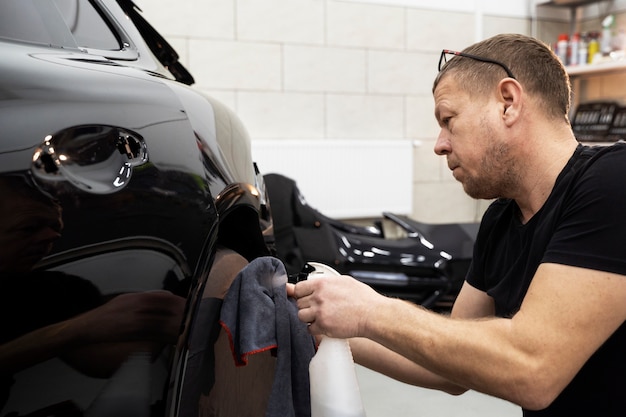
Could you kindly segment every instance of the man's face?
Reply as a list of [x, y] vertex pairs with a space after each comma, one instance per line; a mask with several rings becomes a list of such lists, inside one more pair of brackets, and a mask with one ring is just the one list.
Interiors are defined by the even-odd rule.
[[452, 171], [454, 178], [462, 184], [466, 193], [473, 198], [488, 199], [504, 197], [515, 182], [515, 163], [511, 154], [511, 148], [505, 139], [501, 114], [503, 108], [496, 98], [494, 85], [494, 94], [482, 97], [471, 96], [460, 88], [452, 76], [446, 76], [440, 82], [434, 92], [435, 106], [435, 116], [441, 128], [435, 147], [435, 152], [439, 155], [446, 155], [448, 166]]

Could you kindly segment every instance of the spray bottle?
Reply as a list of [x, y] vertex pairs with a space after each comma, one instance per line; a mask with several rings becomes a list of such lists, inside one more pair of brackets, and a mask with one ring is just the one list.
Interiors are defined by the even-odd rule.
[[[311, 361], [309, 366], [311, 401], [311, 417], [366, 417], [362, 402], [352, 355], [348, 341], [344, 339], [338, 339], [324, 336], [319, 345], [317, 352]], [[308, 264], [315, 269], [307, 275], [309, 279], [324, 276], [336, 276], [340, 275], [337, 271], [323, 264], [309, 262]]]
[[612, 32], [611, 34], [613, 24], [615, 20], [613, 15], [609, 13], [609, 15], [605, 17], [602, 21], [602, 33], [600, 51], [604, 56], [609, 55], [612, 50], [612, 45], [611, 47], [612, 39]]

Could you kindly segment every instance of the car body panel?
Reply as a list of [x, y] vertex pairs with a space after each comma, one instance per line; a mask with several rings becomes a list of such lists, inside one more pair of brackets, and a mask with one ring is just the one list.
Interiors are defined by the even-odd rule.
[[407, 299], [427, 307], [434, 307], [452, 288], [452, 280], [448, 273], [447, 264], [452, 257], [440, 247], [432, 244], [419, 230], [400, 224], [404, 233], [394, 237], [386, 234], [381, 224], [361, 226], [328, 217], [309, 205], [294, 180], [279, 174], [271, 173], [264, 176], [269, 195], [276, 242], [276, 254], [286, 265], [288, 273], [297, 276], [308, 262], [317, 262], [328, 265], [343, 274], [350, 275], [386, 295]]
[[189, 340], [199, 326], [216, 325], [219, 315], [209, 316], [203, 323], [196, 316], [218, 252], [226, 250], [237, 254], [236, 268], [257, 257], [271, 253], [264, 231], [271, 228], [271, 219], [263, 218], [265, 197], [251, 158], [249, 138], [240, 120], [229, 108], [185, 85], [192, 81], [169, 46], [150, 28], [129, 0], [13, 0], [0, 4], [0, 12], [6, 20], [6, 7], [33, 7], [53, 13], [43, 24], [54, 27], [56, 6], [71, 11], [90, 4], [114, 33], [120, 49], [105, 51], [81, 46], [62, 35], [60, 45], [4, 38], [0, 29], [0, 315], [3, 323], [0, 346], [0, 416], [37, 414], [55, 416], [149, 416], [178, 415], [187, 408], [185, 401], [199, 401], [182, 382], [188, 372]]

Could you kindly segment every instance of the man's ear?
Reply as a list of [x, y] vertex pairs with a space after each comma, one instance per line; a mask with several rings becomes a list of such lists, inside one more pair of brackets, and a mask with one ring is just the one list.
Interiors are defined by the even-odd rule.
[[515, 122], [521, 116], [522, 102], [522, 96], [523, 90], [521, 84], [514, 79], [510, 78], [505, 78], [500, 81], [498, 88], [499, 99], [501, 100], [503, 110], [502, 115], [504, 122], [509, 126]]

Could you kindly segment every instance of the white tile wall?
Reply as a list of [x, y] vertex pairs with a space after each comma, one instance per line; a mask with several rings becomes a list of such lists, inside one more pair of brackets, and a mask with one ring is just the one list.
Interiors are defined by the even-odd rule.
[[282, 88], [282, 54], [281, 45], [250, 42], [218, 41], [192, 38], [189, 42], [189, 69], [195, 77], [197, 87], [204, 88], [240, 90], [270, 90], [277, 91]]
[[169, 40], [173, 37], [223, 39], [234, 39], [235, 15], [235, 0], [183, 0], [179, 1], [167, 0], [143, 0], [136, 2], [148, 18], [149, 22], [158, 27], [159, 31]]
[[325, 3], [317, 0], [236, 0], [237, 31], [237, 40], [263, 41], [312, 44], [323, 44], [325, 36], [324, 30], [325, 24]]
[[285, 91], [331, 92], [350, 92], [361, 93], [365, 92], [366, 80], [366, 51], [359, 49], [328, 47], [315, 47], [296, 45], [284, 45], [283, 50], [284, 57], [283, 66]]
[[369, 52], [367, 64], [368, 76], [368, 93], [384, 93], [399, 94], [407, 96], [431, 96], [432, 82], [436, 74], [436, 68], [439, 54], [433, 53], [398, 51], [383, 51], [375, 50]]
[[[399, 96], [353, 95], [328, 95], [326, 104], [327, 112], [326, 117], [328, 138], [337, 138], [357, 139], [361, 138], [370, 139], [380, 138], [387, 139], [398, 139], [404, 137], [404, 123], [403, 98]], [[367, 146], [366, 141], [362, 146]]]
[[[434, 116], [434, 101], [430, 95], [422, 96], [410, 96], [406, 98], [405, 105], [406, 116], [405, 117], [405, 133], [408, 137], [422, 139], [435, 139], [439, 133], [439, 127]], [[425, 79], [425, 84], [431, 80]]]
[[[432, 10], [410, 9], [407, 12], [407, 47], [412, 50], [430, 51], [439, 52], [443, 49], [447, 49], [460, 50], [475, 42], [475, 16], [471, 13], [464, 13]], [[436, 67], [436, 61], [433, 66]]]
[[327, 17], [327, 35], [328, 44], [333, 45], [350, 46], [364, 48], [403, 49], [405, 45], [405, 8], [392, 7], [358, 3], [329, 2]]
[[397, 140], [371, 140], [363, 141], [364, 147], [350, 139], [310, 139], [278, 139], [268, 140], [258, 139], [251, 142], [252, 151], [260, 169], [267, 173], [277, 172], [297, 180], [298, 187], [310, 205], [316, 208], [324, 207], [324, 214], [333, 217], [380, 217], [382, 213], [379, 201], [386, 201], [385, 210], [398, 213], [405, 213], [411, 211], [412, 201], [412, 154], [414, 143], [403, 139]]
[[426, 183], [433, 183], [437, 184], [441, 182], [448, 181], [451, 177], [451, 172], [444, 172], [444, 167], [448, 168], [444, 158], [440, 157], [433, 152], [435, 140], [424, 140], [420, 142], [420, 146], [414, 148], [413, 162], [415, 167], [413, 180], [415, 184]]
[[237, 97], [238, 115], [244, 120], [248, 130], [253, 132], [256, 139], [276, 138], [281, 139], [323, 139], [325, 135], [325, 98], [323, 94], [297, 93], [251, 92], [238, 92]]
[[495, 17], [485, 16], [482, 21], [483, 25], [483, 36], [488, 37], [501, 33], [530, 33], [530, 21], [527, 19], [504, 17]]
[[[470, 221], [480, 217], [485, 205], [469, 199], [448, 172], [444, 159], [435, 155], [432, 149], [439, 130], [434, 118], [431, 89], [441, 48], [461, 49], [481, 38], [500, 31], [529, 33], [528, 19], [497, 11], [479, 15], [459, 0], [459, 7], [437, 6], [431, 2], [367, 0], [137, 0], [147, 18], [174, 46], [196, 79], [196, 87], [216, 97], [238, 112], [253, 139], [357, 139], [365, 147], [371, 139], [418, 140], [423, 144], [414, 150], [413, 192], [414, 200], [413, 216], [419, 220], [437, 222]], [[382, 200], [380, 210], [386, 210]]]

